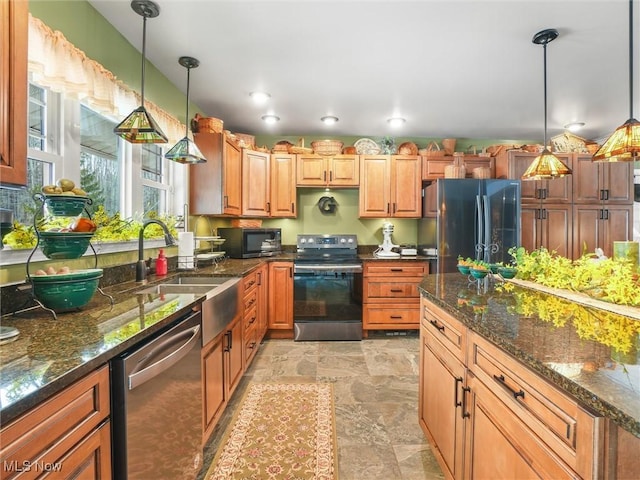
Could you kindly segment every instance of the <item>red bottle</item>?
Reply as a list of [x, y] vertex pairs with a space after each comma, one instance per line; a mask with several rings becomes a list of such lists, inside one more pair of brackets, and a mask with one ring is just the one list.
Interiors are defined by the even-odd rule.
[[168, 271], [167, 259], [165, 256], [163, 249], [160, 249], [159, 252], [158, 256], [156, 260], [156, 275], [160, 276], [163, 275], [167, 275]]

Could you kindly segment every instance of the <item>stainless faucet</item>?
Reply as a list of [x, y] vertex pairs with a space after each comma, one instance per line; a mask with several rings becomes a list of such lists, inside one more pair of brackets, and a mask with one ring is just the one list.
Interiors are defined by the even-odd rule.
[[148, 268], [144, 259], [144, 248], [143, 244], [144, 238], [144, 229], [150, 224], [154, 223], [158, 225], [164, 230], [165, 242], [167, 246], [172, 246], [176, 244], [167, 226], [159, 220], [155, 219], [145, 220], [139, 232], [139, 243], [138, 248], [139, 258], [136, 267], [136, 282], [140, 282], [146, 279]]

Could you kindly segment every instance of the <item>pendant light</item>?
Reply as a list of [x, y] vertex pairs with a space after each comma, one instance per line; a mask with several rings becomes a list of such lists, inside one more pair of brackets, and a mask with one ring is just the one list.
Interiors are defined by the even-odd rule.
[[167, 143], [167, 138], [158, 125], [144, 107], [144, 95], [146, 52], [146, 24], [147, 18], [153, 18], [159, 16], [159, 7], [152, 0], [133, 0], [130, 7], [138, 14], [143, 17], [142, 67], [141, 105], [128, 115], [119, 125], [114, 128], [114, 133], [131, 143]]
[[591, 159], [594, 161], [608, 161], [608, 162], [640, 160], [640, 122], [634, 118], [633, 113], [633, 0], [629, 0], [629, 83], [630, 105], [630, 117], [625, 123], [616, 129], [596, 152]]
[[535, 34], [532, 40], [533, 44], [543, 45], [544, 57], [544, 147], [540, 155], [536, 157], [532, 163], [527, 169], [521, 178], [523, 180], [539, 180], [556, 178], [571, 174], [571, 170], [556, 156], [547, 148], [547, 69], [546, 50], [547, 44], [556, 39], [560, 33], [555, 29], [545, 29]]
[[178, 59], [179, 64], [187, 69], [187, 82], [186, 105], [186, 115], [185, 119], [186, 128], [185, 137], [179, 141], [165, 154], [165, 158], [183, 164], [192, 164], [203, 163], [207, 161], [197, 146], [192, 140], [188, 138], [189, 128], [189, 107], [190, 69], [199, 67], [199, 61], [193, 57], [183, 56]]

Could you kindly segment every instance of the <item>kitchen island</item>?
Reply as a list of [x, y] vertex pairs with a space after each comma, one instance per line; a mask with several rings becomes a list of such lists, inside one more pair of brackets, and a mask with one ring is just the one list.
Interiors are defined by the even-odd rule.
[[[421, 295], [421, 426], [436, 448], [443, 468], [453, 478], [491, 473], [498, 479], [500, 472], [486, 471], [479, 452], [489, 453], [492, 449], [513, 448], [513, 461], [505, 452], [505, 471], [511, 473], [531, 470], [561, 477], [624, 478], [622, 473], [640, 475], [637, 455], [624, 455], [620, 452], [637, 450], [640, 443], [640, 364], [638, 353], [640, 322], [631, 318], [575, 303], [553, 295], [501, 282], [491, 276], [476, 282], [458, 273], [425, 276], [419, 287]], [[430, 411], [443, 407], [440, 418], [450, 418], [451, 424], [438, 426]], [[432, 385], [443, 380], [451, 382], [451, 398], [443, 401], [436, 392], [450, 390], [447, 385]], [[441, 433], [455, 430], [455, 436]]]

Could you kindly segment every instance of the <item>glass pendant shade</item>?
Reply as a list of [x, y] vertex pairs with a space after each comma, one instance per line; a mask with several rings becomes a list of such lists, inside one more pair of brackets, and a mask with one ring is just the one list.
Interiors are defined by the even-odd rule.
[[125, 140], [131, 143], [167, 143], [167, 138], [155, 121], [146, 110], [144, 106], [140, 106], [125, 118], [118, 126], [114, 128], [114, 132]]
[[190, 80], [190, 69], [199, 67], [199, 61], [193, 57], [183, 56], [178, 59], [179, 64], [187, 69], [187, 82], [186, 105], [186, 114], [185, 118], [186, 128], [185, 137], [178, 142], [165, 154], [165, 158], [172, 161], [183, 164], [192, 164], [203, 163], [207, 161], [197, 146], [192, 140], [188, 138], [189, 130], [189, 102]]
[[640, 160], [640, 122], [634, 118], [633, 111], [633, 4], [633, 0], [629, 0], [629, 83], [630, 105], [630, 117], [623, 125], [619, 126], [596, 152], [593, 156], [591, 161], [606, 161], [610, 162], [625, 161], [635, 161]]
[[522, 180], [538, 180], [551, 179], [565, 176], [571, 174], [571, 170], [556, 156], [552, 154], [546, 147], [541, 154], [537, 156], [521, 177]]
[[571, 169], [564, 164], [560, 159], [548, 150], [547, 145], [547, 73], [546, 50], [547, 44], [556, 39], [559, 34], [557, 30], [553, 29], [545, 29], [535, 34], [532, 41], [535, 44], [543, 45], [544, 85], [544, 150], [534, 160], [522, 176], [521, 180], [525, 181], [530, 180], [540, 180], [557, 178], [572, 174]]
[[145, 79], [146, 49], [146, 24], [147, 18], [153, 18], [159, 16], [159, 7], [152, 0], [133, 0], [130, 7], [139, 15], [143, 17], [142, 67], [141, 98], [141, 106], [137, 108], [126, 117], [119, 125], [114, 128], [114, 133], [130, 143], [167, 143], [168, 139], [155, 121], [147, 111], [144, 106], [144, 89]]

